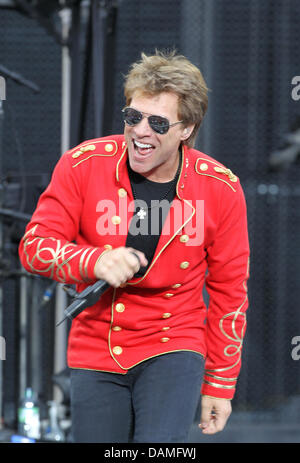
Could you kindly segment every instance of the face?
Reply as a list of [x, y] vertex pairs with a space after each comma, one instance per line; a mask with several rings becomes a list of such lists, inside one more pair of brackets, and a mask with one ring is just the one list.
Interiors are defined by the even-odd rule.
[[[171, 180], [174, 176], [178, 167], [179, 153], [179, 146], [181, 142], [189, 137], [192, 127], [185, 128], [183, 124], [178, 124], [169, 128], [167, 134], [158, 134], [150, 127], [146, 116], [138, 123], [136, 126], [129, 126], [126, 122], [124, 132], [125, 138], [128, 148], [128, 154], [130, 166], [134, 171], [146, 177], [150, 180], [161, 182], [166, 182]], [[179, 121], [178, 116], [178, 96], [173, 93], [163, 92], [156, 96], [150, 96], [134, 93], [130, 106], [131, 107], [146, 114], [145, 116], [153, 115], [162, 116], [168, 119], [171, 124]]]

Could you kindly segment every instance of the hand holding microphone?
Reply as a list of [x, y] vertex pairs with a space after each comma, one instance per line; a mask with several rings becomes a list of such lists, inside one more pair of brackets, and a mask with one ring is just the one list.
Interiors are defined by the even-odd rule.
[[148, 262], [144, 254], [141, 252], [132, 248], [121, 247], [108, 251], [101, 256], [95, 266], [94, 272], [98, 281], [92, 285], [88, 286], [85, 290], [79, 293], [66, 287], [64, 287], [69, 294], [75, 299], [64, 311], [65, 317], [55, 326], [59, 325], [68, 318], [71, 320], [73, 319], [86, 308], [95, 304], [106, 290], [107, 291], [111, 286], [116, 288], [130, 279], [138, 272], [140, 266], [146, 266]]
[[118, 247], [118, 248], [105, 252], [97, 262], [94, 271], [95, 275], [97, 279], [103, 279], [108, 282], [111, 286], [116, 288], [132, 278], [138, 271], [141, 266], [146, 266], [148, 262], [143, 252], [134, 249], [130, 247]]

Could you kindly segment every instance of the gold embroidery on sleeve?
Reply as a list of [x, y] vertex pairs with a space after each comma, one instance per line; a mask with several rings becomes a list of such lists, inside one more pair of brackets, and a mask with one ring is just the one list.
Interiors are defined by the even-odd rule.
[[205, 376], [212, 377], [210, 378], [216, 379], [221, 381], [232, 382], [236, 382], [238, 378], [237, 377], [233, 378], [226, 378], [219, 376], [218, 376], [205, 372]]
[[[235, 363], [227, 367], [214, 369], [206, 369], [205, 372], [213, 373], [214, 372], [222, 372], [227, 371], [233, 368], [240, 363], [241, 355], [241, 350], [243, 342], [244, 335], [244, 331], [246, 326], [246, 314], [241, 311], [248, 299], [247, 288], [247, 284], [246, 284], [249, 274], [250, 259], [248, 257], [246, 276], [244, 280], [242, 285], [245, 291], [246, 295], [244, 300], [240, 306], [236, 311], [226, 314], [220, 319], [219, 326], [220, 330], [225, 337], [231, 341], [235, 341], [239, 343], [238, 345], [232, 344], [228, 344], [224, 349], [224, 354], [226, 357], [233, 356], [239, 354], [237, 359]], [[232, 333], [228, 334], [225, 330], [223, 326], [224, 320], [234, 314], [231, 324], [231, 329]], [[244, 318], [244, 322], [241, 330], [241, 334], [242, 335], [238, 336], [235, 325], [237, 320], [239, 316]], [[233, 353], [228, 353], [228, 349], [233, 349]]]
[[[49, 278], [53, 278], [55, 276], [60, 283], [65, 283], [68, 277], [70, 279], [77, 283], [82, 282], [72, 274], [69, 262], [77, 256], [81, 254], [79, 265], [79, 272], [82, 278], [84, 275], [84, 271], [87, 277], [87, 267], [88, 261], [92, 254], [97, 249], [80, 249], [76, 250], [76, 244], [68, 243], [61, 245], [61, 241], [52, 237], [45, 238], [37, 237], [31, 238], [29, 237], [24, 240], [24, 252], [28, 265], [33, 273], [45, 274], [50, 272]], [[31, 259], [27, 251], [27, 247], [36, 242], [37, 242], [36, 252]], [[45, 243], [46, 240], [52, 240], [54, 243], [54, 247], [46, 246]], [[83, 267], [84, 257], [88, 251], [91, 251], [85, 264], [84, 269]], [[36, 262], [46, 265], [42, 270], [36, 266]], [[42, 256], [46, 253], [49, 253], [50, 257], [46, 258]]]
[[79, 265], [79, 271], [80, 275], [84, 281], [85, 279], [86, 281], [87, 275], [88, 274], [84, 274], [83, 265], [84, 260], [86, 255], [89, 250], [90, 249], [85, 249], [80, 258]]
[[93, 248], [90, 252], [85, 262], [84, 268], [84, 272], [86, 280], [89, 281], [88, 272], [88, 264], [90, 259], [92, 255], [97, 249], [98, 248]]
[[235, 389], [236, 386], [234, 385], [221, 385], [217, 383], [209, 382], [210, 381], [203, 380], [203, 383], [210, 385], [217, 388], [228, 389]]

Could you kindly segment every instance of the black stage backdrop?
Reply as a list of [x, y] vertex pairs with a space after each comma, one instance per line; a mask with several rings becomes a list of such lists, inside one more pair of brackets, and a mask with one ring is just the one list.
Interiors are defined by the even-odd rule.
[[[300, 335], [299, 287], [300, 263], [299, 153], [300, 105], [291, 80], [299, 74], [300, 40], [300, 3], [296, 0], [279, 0], [272, 2], [229, 0], [154, 0], [150, 2], [129, 0], [104, 2], [105, 8], [86, 2], [68, 2], [73, 11], [73, 24], [69, 43], [72, 61], [70, 146], [75, 145], [85, 139], [123, 131], [120, 111], [124, 104], [123, 91], [123, 76], [132, 62], [139, 58], [141, 51], [153, 53], [155, 49], [176, 48], [201, 68], [210, 90], [209, 109], [199, 135], [196, 147], [222, 162], [239, 176], [244, 187], [248, 208], [249, 230], [252, 254], [250, 267], [248, 325], [243, 350], [242, 371], [233, 405], [236, 411], [272, 410], [298, 399], [300, 392], [300, 362], [292, 358], [292, 338]], [[61, 44], [58, 39], [60, 26], [57, 12], [51, 11], [46, 22], [42, 11], [35, 15], [27, 11], [3, 6], [0, 10], [0, 64], [30, 80], [41, 88], [37, 94], [7, 78], [7, 99], [4, 103], [5, 117], [1, 138], [2, 179], [11, 209], [31, 214], [41, 191], [45, 188], [52, 170], [61, 154]], [[5, 228], [4, 262], [1, 282], [4, 289], [3, 314], [7, 356], [4, 362], [4, 414], [7, 421], [13, 420], [19, 391], [20, 359], [20, 279], [14, 270], [18, 265], [16, 246], [24, 228], [24, 221], [10, 221], [7, 217], [3, 220]], [[33, 356], [36, 348], [31, 341], [27, 362], [28, 376], [38, 387], [40, 396], [45, 400], [52, 398], [51, 379], [53, 371], [53, 300], [40, 308], [41, 295], [48, 282], [34, 280], [29, 284], [37, 287], [36, 319], [28, 322], [29, 338], [33, 336], [32, 327], [39, 323], [43, 334], [38, 359]], [[29, 304], [34, 304], [31, 290]]]

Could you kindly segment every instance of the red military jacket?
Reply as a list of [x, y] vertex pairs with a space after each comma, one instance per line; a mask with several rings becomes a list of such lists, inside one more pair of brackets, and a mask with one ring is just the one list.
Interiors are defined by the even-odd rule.
[[[239, 180], [231, 171], [212, 158], [196, 150], [183, 146], [180, 173], [176, 188], [176, 195], [164, 224], [153, 260], [144, 276], [130, 280], [119, 288], [110, 288], [95, 305], [86, 309], [72, 321], [68, 344], [68, 365], [72, 368], [90, 369], [125, 374], [129, 369], [145, 360], [165, 353], [183, 350], [197, 352], [205, 357], [205, 375], [203, 381], [202, 394], [229, 399], [233, 398], [241, 363], [241, 353], [246, 324], [245, 312], [248, 306], [247, 289], [249, 250], [245, 199]], [[127, 150], [123, 134], [87, 141], [68, 151], [61, 157], [54, 170], [50, 184], [41, 196], [31, 220], [20, 243], [19, 252], [21, 262], [27, 271], [48, 277], [61, 283], [77, 285], [77, 291], [82, 291], [87, 285], [95, 282], [94, 269], [97, 260], [109, 249], [125, 246], [129, 224], [134, 215], [133, 196], [126, 166]], [[202, 294], [204, 282], [209, 296], [209, 306], [205, 305]]]

